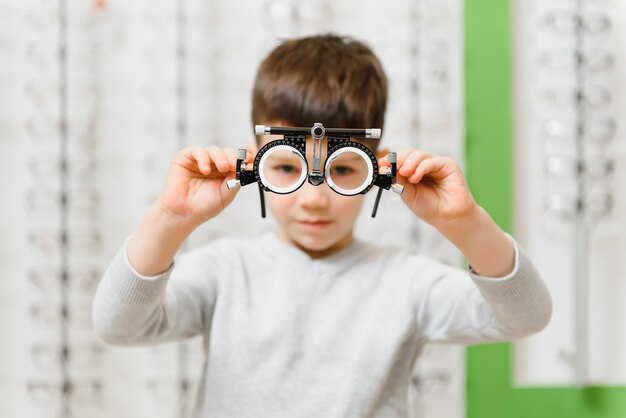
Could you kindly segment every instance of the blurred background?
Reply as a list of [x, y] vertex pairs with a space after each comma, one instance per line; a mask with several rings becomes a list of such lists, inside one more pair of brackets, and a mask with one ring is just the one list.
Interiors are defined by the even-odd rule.
[[[621, 178], [626, 180], [623, 137], [625, 31], [626, 5], [617, 0], [525, 0], [493, 2], [484, 0], [389, 0], [385, 2], [346, 0], [138, 0], [130, 3], [119, 0], [0, 0], [0, 253], [0, 417], [187, 417], [191, 409], [203, 355], [199, 339], [148, 348], [122, 348], [101, 345], [90, 329], [90, 301], [103, 269], [137, 224], [161, 188], [170, 159], [178, 149], [193, 144], [245, 147], [254, 140], [250, 116], [251, 88], [258, 63], [281, 39], [330, 32], [362, 39], [379, 55], [390, 81], [390, 99], [382, 144], [394, 151], [410, 145], [453, 157], [464, 167], [475, 196], [505, 230], [514, 233], [545, 277], [554, 297], [554, 319], [544, 332], [520, 342], [476, 347], [428, 346], [415, 368], [409, 398], [413, 417], [480, 418], [536, 417], [557, 418], [626, 417], [626, 349], [624, 257], [626, 245], [624, 197], [618, 191]], [[375, 220], [365, 210], [356, 231], [360, 238], [386, 244], [412, 246], [445, 262], [463, 266], [461, 255], [434, 231], [409, 215], [396, 196], [385, 192]], [[273, 228], [271, 218], [261, 220], [257, 190], [245, 187], [219, 219], [202, 226], [188, 239], [185, 250], [224, 235], [250, 236]]]

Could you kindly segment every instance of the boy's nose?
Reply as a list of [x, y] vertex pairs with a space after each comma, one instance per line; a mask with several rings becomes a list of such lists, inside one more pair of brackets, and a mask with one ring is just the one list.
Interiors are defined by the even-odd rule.
[[315, 209], [326, 208], [328, 205], [330, 196], [327, 193], [333, 193], [327, 185], [323, 183], [318, 186], [315, 186], [306, 181], [301, 188], [295, 193], [298, 193], [298, 201], [301, 206], [308, 209]]

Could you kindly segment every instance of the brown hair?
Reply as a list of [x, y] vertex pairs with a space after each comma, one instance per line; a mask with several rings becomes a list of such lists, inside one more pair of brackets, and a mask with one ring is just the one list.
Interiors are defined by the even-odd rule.
[[321, 122], [327, 127], [356, 128], [383, 128], [387, 99], [387, 78], [380, 62], [370, 48], [361, 42], [350, 38], [328, 34], [287, 40], [274, 49], [263, 61], [258, 70], [255, 81], [252, 100], [252, 124], [263, 124], [269, 121], [280, 121], [293, 126], [312, 126], [316, 122]]

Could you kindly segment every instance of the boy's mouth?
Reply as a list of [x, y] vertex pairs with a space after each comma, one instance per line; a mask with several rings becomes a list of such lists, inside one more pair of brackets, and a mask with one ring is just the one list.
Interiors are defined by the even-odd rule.
[[314, 219], [310, 220], [299, 220], [298, 223], [299, 224], [304, 227], [309, 228], [322, 228], [327, 226], [331, 224], [331, 221], [325, 220], [317, 220]]

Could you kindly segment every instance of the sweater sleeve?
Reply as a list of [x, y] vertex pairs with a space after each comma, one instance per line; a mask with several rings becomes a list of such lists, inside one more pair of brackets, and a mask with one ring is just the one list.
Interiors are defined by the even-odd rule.
[[515, 266], [513, 271], [505, 277], [495, 278], [481, 276], [472, 271], [470, 266], [469, 272], [437, 263], [422, 270], [423, 276], [418, 278], [417, 325], [422, 336], [426, 341], [468, 344], [488, 342], [508, 341], [525, 337], [538, 332], [546, 327], [551, 317], [552, 309], [551, 299], [547, 287], [536, 269], [514, 240], [515, 251]]
[[163, 341], [178, 340], [206, 332], [216, 295], [215, 281], [210, 275], [216, 271], [215, 265], [202, 249], [191, 251], [172, 264], [167, 271], [155, 276], [142, 276], [130, 265], [126, 251], [128, 239], [108, 266], [95, 294], [92, 307], [93, 326], [96, 334], [106, 343], [117, 345], [148, 345]]

